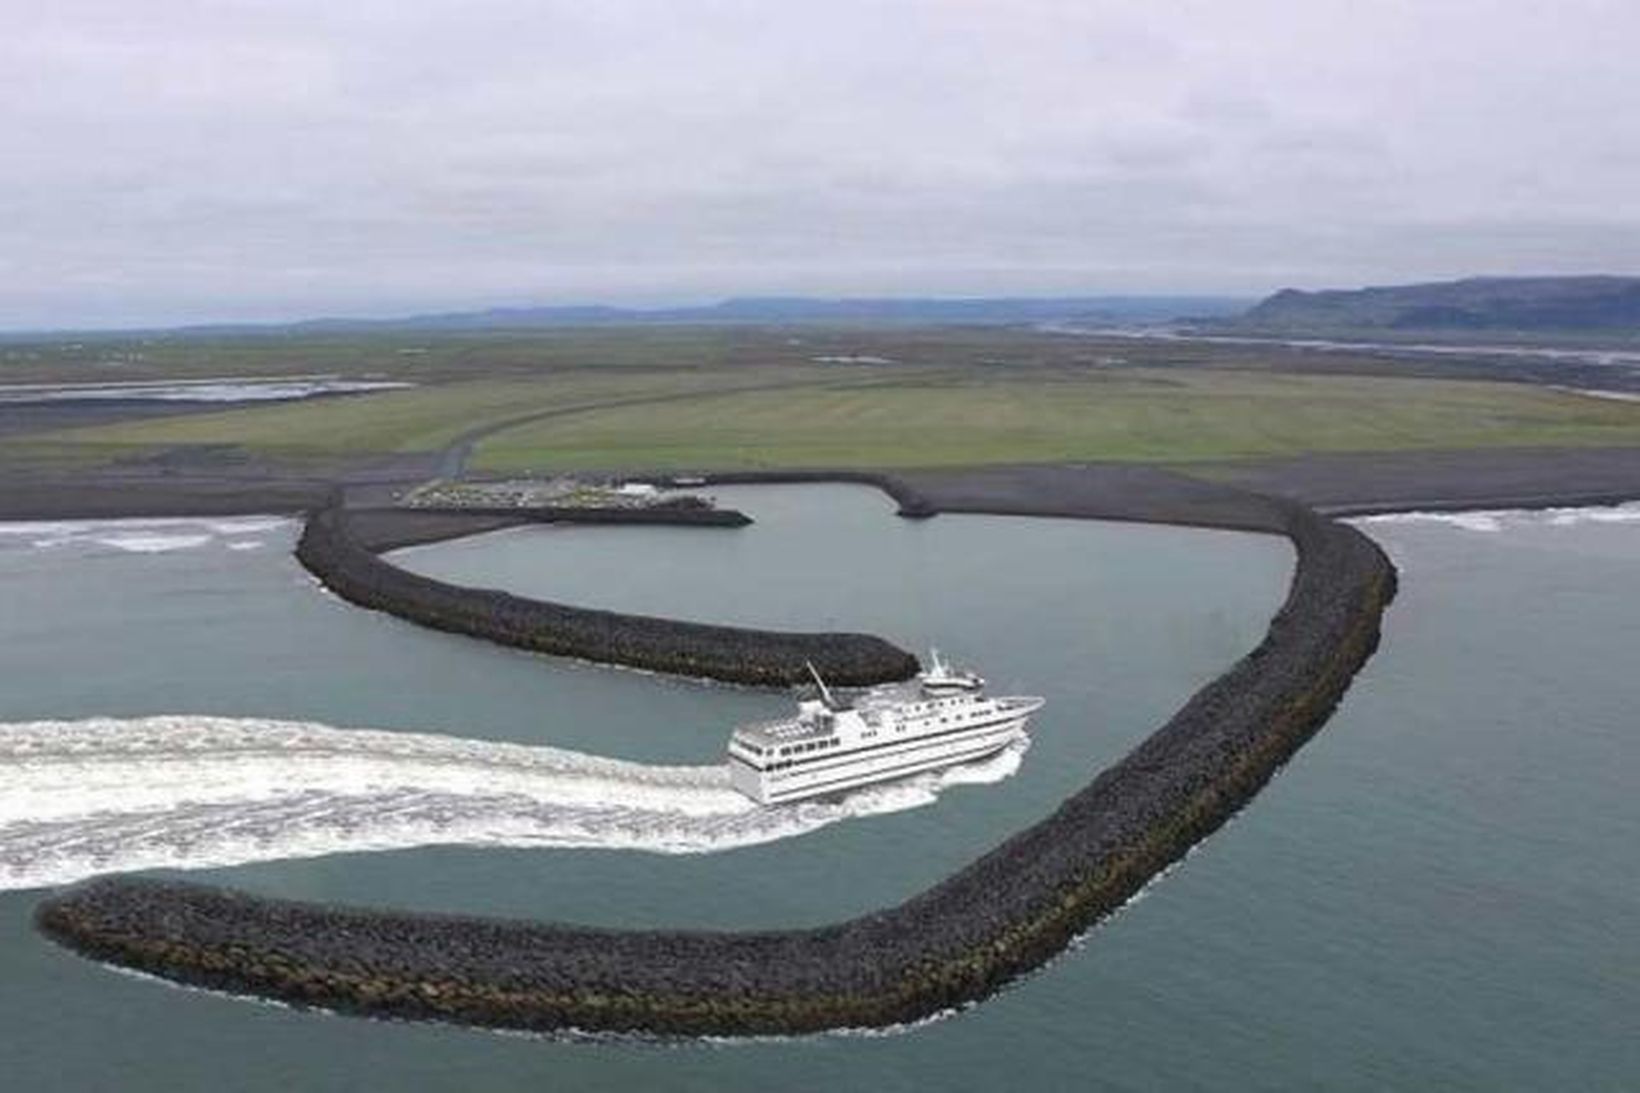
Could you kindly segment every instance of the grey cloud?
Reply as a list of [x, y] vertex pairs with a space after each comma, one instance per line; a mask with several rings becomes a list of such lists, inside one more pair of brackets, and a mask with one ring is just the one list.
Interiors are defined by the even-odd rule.
[[904, 293], [1236, 291], [1485, 272], [1635, 271], [1640, 251], [1640, 89], [1628, 57], [1640, 36], [1640, 8], [1617, 2], [1189, 0], [1154, 6], [1104, 0], [831, 0], [827, 3], [639, 2], [216, 3], [146, 0], [144, 4], [0, 0], [17, 32], [0, 44], [0, 326], [163, 322], [567, 300], [679, 300], [735, 291]]

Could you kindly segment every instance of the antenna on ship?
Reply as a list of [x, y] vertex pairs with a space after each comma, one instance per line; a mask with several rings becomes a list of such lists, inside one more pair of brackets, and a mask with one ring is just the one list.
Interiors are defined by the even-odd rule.
[[805, 666], [818, 687], [824, 703], [828, 709], [836, 709], [837, 705], [830, 691], [812, 662], [805, 660]]

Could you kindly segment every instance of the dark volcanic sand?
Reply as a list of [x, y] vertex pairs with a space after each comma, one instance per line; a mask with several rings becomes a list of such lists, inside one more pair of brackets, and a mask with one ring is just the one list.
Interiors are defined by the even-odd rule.
[[[1037, 513], [1270, 530], [1273, 519], [1250, 505], [1245, 491], [1294, 499], [1333, 514], [1417, 509], [1534, 507], [1615, 503], [1640, 497], [1640, 446], [1629, 448], [1520, 449], [1333, 454], [1223, 462], [1166, 468], [1147, 464], [1109, 463], [908, 470], [896, 473], [899, 480], [938, 509], [950, 512]], [[82, 474], [29, 474], [0, 468], [0, 519], [52, 519], [297, 512], [323, 503], [332, 487], [347, 488], [349, 503], [389, 504], [392, 492], [429, 477], [438, 462], [437, 454], [375, 457], [296, 470], [271, 466], [207, 469], [184, 460]], [[724, 480], [795, 480], [802, 475], [727, 475]]]
[[1516, 449], [1331, 454], [1217, 463], [1194, 469], [1242, 489], [1290, 497], [1332, 515], [1422, 509], [1531, 508], [1619, 503], [1640, 497], [1640, 446], [1630, 448]]
[[0, 520], [99, 519], [142, 517], [296, 513], [323, 505], [338, 488], [373, 498], [388, 497], [391, 486], [407, 486], [425, 478], [435, 457], [386, 455], [346, 463], [320, 464], [299, 469], [253, 465], [235, 465], [219, 459], [219, 466], [205, 466], [201, 459], [156, 459], [119, 468], [103, 468], [78, 474], [65, 472], [29, 473], [0, 466]]
[[1045, 515], [1188, 524], [1278, 533], [1284, 526], [1280, 507], [1243, 491], [1151, 466], [1119, 463], [1088, 463], [1059, 466], [1026, 466], [949, 470], [902, 471], [898, 476], [940, 511], [996, 514]]
[[118, 518], [296, 513], [321, 504], [333, 492], [330, 484], [321, 480], [282, 479], [262, 482], [178, 478], [144, 475], [122, 479], [105, 476], [80, 478], [46, 477], [0, 480], [0, 519], [13, 520], [108, 519]]

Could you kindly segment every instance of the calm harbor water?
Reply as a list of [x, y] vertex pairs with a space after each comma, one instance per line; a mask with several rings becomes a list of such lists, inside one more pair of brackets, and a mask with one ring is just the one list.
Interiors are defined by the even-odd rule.
[[[11, 1086], [32, 1089], [541, 1088], [991, 1087], [1624, 1088], [1640, 1075], [1631, 1014], [1640, 1011], [1640, 906], [1631, 853], [1640, 832], [1631, 649], [1640, 647], [1640, 525], [1532, 518], [1479, 522], [1394, 520], [1367, 525], [1402, 565], [1404, 586], [1380, 651], [1329, 726], [1248, 810], [1075, 952], [978, 1009], [901, 1035], [719, 1045], [586, 1044], [327, 1017], [186, 991], [107, 971], [51, 948], [27, 924], [39, 890], [0, 891], [0, 1044]], [[1291, 556], [1284, 542], [1254, 536], [1072, 521], [950, 516], [905, 523], [876, 492], [842, 486], [719, 491], [760, 520], [746, 531], [615, 528], [532, 529], [403, 552], [400, 563], [448, 578], [627, 609], [774, 626], [860, 628], [974, 661], [1000, 689], [1047, 696], [1019, 772], [998, 784], [947, 788], [925, 807], [843, 820], [799, 836], [711, 855], [461, 846], [331, 855], [199, 871], [197, 877], [293, 896], [634, 925], [762, 925], [825, 921], [904, 898], [1048, 811], [1256, 640], [1283, 593]], [[418, 731], [568, 748], [647, 763], [714, 763], [729, 723], [780, 712], [787, 698], [520, 655], [357, 610], [322, 594], [288, 558], [289, 525], [233, 522], [12, 528], [0, 535], [0, 721], [193, 712]]]

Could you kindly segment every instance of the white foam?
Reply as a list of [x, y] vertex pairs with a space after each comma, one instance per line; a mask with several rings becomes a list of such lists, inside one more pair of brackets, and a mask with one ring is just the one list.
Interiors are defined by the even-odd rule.
[[248, 516], [199, 518], [179, 517], [96, 520], [0, 522], [0, 548], [26, 539], [29, 548], [49, 549], [73, 546], [100, 546], [136, 553], [159, 553], [195, 549], [221, 543], [232, 549], [252, 549], [265, 543], [258, 536], [292, 525], [290, 518], [275, 516]]
[[292, 522], [289, 518], [281, 516], [241, 516], [239, 517], [216, 518], [200, 521], [214, 534], [227, 536], [236, 535], [261, 534], [284, 527]]
[[1572, 509], [1561, 509], [1549, 510], [1542, 514], [1550, 525], [1557, 526], [1567, 526], [1586, 523], [1605, 524], [1640, 523], [1640, 502], [1606, 508]]
[[213, 536], [206, 534], [138, 534], [97, 536], [93, 540], [99, 544], [134, 553], [157, 553], [188, 549], [203, 546], [213, 541]]
[[846, 819], [925, 806], [949, 786], [1002, 780], [1018, 769], [1025, 738], [989, 760], [861, 790], [833, 799], [768, 807], [755, 804], [730, 787], [727, 766], [659, 766], [605, 758], [554, 748], [481, 741], [431, 734], [338, 728], [310, 723], [210, 717], [161, 717], [0, 724], [0, 890], [60, 884], [98, 874], [160, 867], [190, 869], [357, 851], [440, 845], [627, 848], [662, 853], [703, 853], [791, 837]]
[[1640, 523], [1640, 501], [1613, 506], [1571, 507], [1526, 510], [1516, 509], [1463, 511], [1459, 512], [1408, 512], [1380, 514], [1355, 518], [1347, 522], [1363, 526], [1413, 524], [1432, 524], [1449, 526], [1473, 532], [1492, 533], [1525, 527], [1567, 527], [1588, 524], [1617, 524]]

